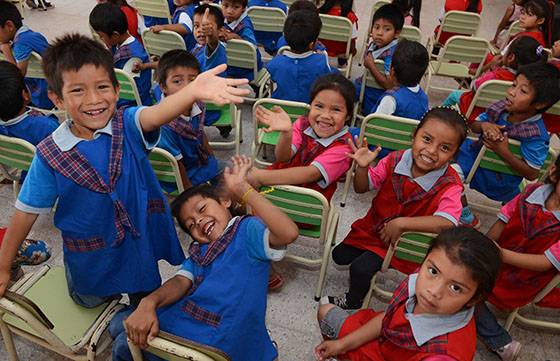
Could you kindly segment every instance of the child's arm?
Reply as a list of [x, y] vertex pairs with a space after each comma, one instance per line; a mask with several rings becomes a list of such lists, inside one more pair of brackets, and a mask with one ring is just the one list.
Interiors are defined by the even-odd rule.
[[4, 56], [6, 61], [7, 61], [17, 66], [24, 77], [27, 74], [28, 60], [17, 62], [13, 54], [11, 46], [9, 43], [1, 43], [0, 46], [0, 51]]
[[187, 174], [186, 168], [185, 167], [182, 161], [178, 161], [178, 164], [180, 176], [183, 183], [184, 189], [187, 189], [192, 188], [193, 185], [192, 184]]
[[141, 300], [137, 308], [124, 322], [128, 337], [135, 344], [143, 348], [147, 347], [147, 341], [156, 337], [159, 332], [159, 324], [156, 312], [157, 309], [177, 302], [192, 286], [192, 281], [185, 277], [177, 275], [167, 281], [156, 290]]
[[509, 20], [509, 19], [513, 13], [515, 4], [510, 4], [507, 8], [504, 15], [499, 24], [493, 39], [491, 42], [492, 45], [495, 45], [496, 42], [498, 37], [501, 30], [505, 29]]
[[245, 156], [237, 156], [232, 157], [233, 169], [227, 168], [224, 171], [224, 179], [227, 189], [240, 200], [248, 204], [254, 213], [260, 218], [270, 231], [269, 242], [272, 247], [281, 247], [291, 243], [297, 239], [299, 232], [298, 228], [294, 222], [281, 210], [275, 206], [252, 187], [247, 181], [247, 174], [251, 168], [251, 160]]
[[377, 69], [375, 65], [375, 61], [371, 54], [367, 54], [364, 60], [364, 66], [371, 72], [377, 83], [385, 89], [392, 88], [393, 84], [389, 76], [381, 72]]
[[158, 33], [162, 31], [162, 30], [166, 30], [175, 32], [183, 36], [188, 34], [192, 31], [187, 30], [187, 29], [184, 25], [179, 23], [180, 24], [171, 24], [155, 25], [149, 28], [154, 33]]
[[258, 122], [269, 127], [263, 129], [264, 132], [280, 131], [280, 136], [278, 142], [275, 148], [275, 160], [278, 162], [286, 162], [290, 160], [292, 156], [292, 150], [291, 146], [292, 142], [292, 123], [288, 115], [281, 107], [275, 106], [270, 110], [260, 106], [256, 110], [255, 115]]
[[317, 182], [322, 179], [322, 174], [318, 168], [312, 165], [307, 166], [303, 166], [280, 169], [259, 169], [253, 168], [248, 176], [248, 181], [253, 187], [258, 188], [262, 186], [275, 185], [279, 184], [288, 185], [301, 185], [301, 184]]
[[213, 27], [208, 18], [209, 14], [209, 9], [206, 9], [203, 15], [201, 25], [202, 31], [206, 38], [206, 43], [208, 50], [208, 54], [212, 54], [218, 45], [219, 40], [217, 34], [213, 31]]
[[533, 180], [537, 179], [539, 174], [539, 170], [531, 167], [525, 160], [515, 157], [509, 148], [508, 141], [508, 136], [504, 132], [503, 139], [494, 141], [484, 138], [484, 144], [488, 149], [492, 150], [501, 157], [503, 161], [510, 165], [519, 175], [529, 180]]
[[243, 40], [241, 36], [234, 32], [228, 29], [225, 29], [222, 34], [224, 41], [227, 41], [232, 39], [236, 39]]
[[376, 158], [381, 150], [381, 147], [377, 147], [375, 151], [369, 151], [367, 140], [364, 136], [363, 142], [359, 149], [357, 146], [358, 137], [354, 137], [354, 140], [349, 140], [348, 143], [352, 149], [352, 153], [347, 156], [356, 161], [357, 165], [355, 172], [353, 183], [355, 192], [358, 193], [364, 193], [369, 191], [369, 168], [371, 164]]
[[340, 339], [336, 340], [330, 340], [324, 341], [315, 348], [315, 353], [319, 358], [319, 360], [326, 360], [330, 357], [333, 357], [347, 352], [357, 348], [377, 338], [381, 335], [382, 322], [385, 312], [378, 314], [378, 315], [356, 330]]
[[388, 244], [396, 245], [395, 244], [403, 233], [408, 232], [421, 232], [434, 233], [438, 234], [445, 229], [450, 228], [454, 226], [453, 222], [444, 217], [436, 215], [431, 216], [409, 217], [401, 217], [395, 218], [384, 224], [379, 233], [382, 241]]
[[250, 90], [237, 88], [236, 86], [247, 84], [247, 79], [231, 79], [218, 77], [217, 75], [225, 71], [227, 66], [223, 64], [201, 74], [193, 81], [176, 93], [165, 98], [158, 104], [145, 108], [140, 112], [139, 121], [143, 132], [148, 132], [156, 130], [163, 125], [171, 121], [191, 107], [195, 101], [209, 102], [221, 105], [231, 103], [240, 103], [244, 100], [241, 97], [248, 94]]

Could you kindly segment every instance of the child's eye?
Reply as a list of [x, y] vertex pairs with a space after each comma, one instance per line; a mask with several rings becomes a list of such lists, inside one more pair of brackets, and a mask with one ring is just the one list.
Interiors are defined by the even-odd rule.
[[82, 89], [80, 88], [76, 88], [72, 89], [68, 92], [73, 93], [77, 93], [82, 92]]
[[423, 136], [422, 138], [425, 142], [429, 142], [431, 140], [429, 136]]
[[438, 274], [437, 270], [433, 267], [428, 267], [427, 269], [429, 273], [433, 276], [437, 275]]
[[450, 147], [446, 145], [444, 145], [441, 147], [442, 151], [446, 152], [450, 151]]
[[462, 291], [462, 287], [459, 287], [461, 286], [455, 284], [451, 284], [449, 287], [452, 292], [455, 293], [461, 293]]

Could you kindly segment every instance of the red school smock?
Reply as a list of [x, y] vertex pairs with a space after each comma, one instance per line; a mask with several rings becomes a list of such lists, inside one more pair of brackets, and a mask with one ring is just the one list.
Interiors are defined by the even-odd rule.
[[[343, 242], [347, 245], [373, 252], [384, 258], [387, 252], [388, 246], [379, 238], [379, 231], [384, 224], [394, 218], [405, 217], [431, 216], [442, 212], [442, 204], [453, 203], [445, 209], [453, 210], [444, 212], [454, 218], [456, 224], [461, 211], [460, 197], [463, 187], [460, 178], [452, 167], [447, 166], [442, 175], [437, 179], [429, 190], [425, 191], [421, 186], [408, 176], [395, 172], [395, 168], [403, 156], [410, 157], [411, 150], [391, 152], [387, 157], [387, 161], [381, 160], [378, 166], [385, 166], [386, 176], [378, 191], [366, 216], [354, 222], [349, 233]], [[391, 266], [405, 273], [410, 274], [417, 268], [418, 264], [403, 260], [393, 258]]]
[[[503, 207], [498, 217], [503, 221], [508, 221], [499, 238], [498, 242], [501, 247], [516, 252], [532, 254], [545, 254], [557, 266], [546, 272], [539, 272], [527, 270], [504, 264], [501, 269], [497, 282], [488, 301], [500, 309], [510, 310], [528, 304], [560, 270], [556, 268], [560, 263], [560, 220], [550, 211], [543, 209], [544, 202], [552, 190], [550, 185], [529, 185], [526, 190]], [[555, 289], [537, 304], [544, 307], [560, 308], [560, 289]]]
[[[469, 6], [470, 2], [469, 0], [446, 0], [444, 6], [444, 13], [451, 11], [466, 11], [467, 7]], [[442, 32], [439, 38], [438, 43], [442, 45], [446, 43], [448, 39], [455, 35], [461, 35], [460, 33], [446, 32]], [[480, 14], [482, 10], [482, 4], [483, 0], [479, 0], [476, 13]], [[434, 31], [434, 36], [436, 36], [439, 30], [440, 26], [441, 25], [437, 25]], [[444, 15], [443, 14], [441, 18], [442, 20]]]

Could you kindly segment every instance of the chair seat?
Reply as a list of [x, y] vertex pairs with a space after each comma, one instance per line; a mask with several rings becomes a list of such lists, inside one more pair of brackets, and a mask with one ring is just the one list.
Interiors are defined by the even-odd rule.
[[261, 132], [260, 142], [261, 144], [272, 145], [276, 145], [278, 142], [280, 136], [280, 132], [275, 131], [269, 133]]
[[454, 77], [461, 78], [473, 78], [469, 73], [469, 69], [466, 65], [459, 63], [441, 63], [438, 68], [438, 61], [432, 60], [429, 64], [429, 68], [431, 72], [440, 76]]
[[[52, 267], [49, 271], [26, 291], [22, 294], [38, 305], [47, 318], [55, 325], [52, 331], [64, 344], [71, 348], [79, 343], [90, 328], [109, 305], [109, 303], [103, 304], [95, 308], [88, 309], [80, 306], [75, 303], [68, 294], [65, 272], [63, 267]], [[2, 319], [8, 324], [40, 338], [42, 338], [32, 328], [22, 321], [6, 313]]]

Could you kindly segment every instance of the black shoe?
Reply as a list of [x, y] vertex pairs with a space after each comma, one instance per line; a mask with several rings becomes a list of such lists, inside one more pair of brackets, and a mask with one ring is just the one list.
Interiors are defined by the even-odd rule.
[[345, 310], [356, 310], [361, 308], [361, 303], [349, 303], [347, 299], [347, 294], [343, 294], [345, 295], [337, 296], [326, 296], [321, 299], [321, 304], [323, 304], [328, 303], [333, 304]]

